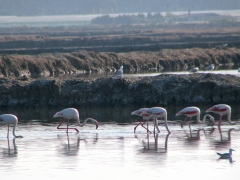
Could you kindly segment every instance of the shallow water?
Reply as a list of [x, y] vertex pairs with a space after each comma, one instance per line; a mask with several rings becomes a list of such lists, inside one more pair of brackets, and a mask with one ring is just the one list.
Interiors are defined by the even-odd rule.
[[[134, 124], [121, 125], [110, 123], [101, 123], [97, 131], [92, 125], [88, 125], [82, 128], [78, 128], [81, 132], [76, 134], [73, 130], [68, 135], [62, 130], [57, 130], [55, 124], [49, 124], [44, 126], [37, 123], [33, 125], [18, 125], [17, 134], [23, 134], [24, 138], [13, 139], [11, 135], [8, 142], [6, 135], [6, 127], [0, 129], [0, 159], [1, 163], [0, 170], [0, 175], [1, 179], [12, 179], [18, 177], [30, 179], [73, 179], [77, 178], [86, 179], [133, 179], [164, 178], [177, 179], [181, 178], [188, 179], [208, 179], [212, 178], [223, 179], [227, 179], [230, 175], [232, 179], [238, 179], [240, 166], [239, 162], [240, 156], [240, 126], [223, 127], [220, 134], [219, 129], [214, 129], [206, 127], [200, 129], [196, 126], [192, 126], [192, 136], [190, 136], [188, 127], [181, 128], [177, 125], [170, 125], [171, 134], [167, 134], [165, 127], [160, 126], [161, 133], [155, 136], [151, 133], [148, 137], [144, 128], [139, 127], [134, 135], [133, 130]], [[234, 148], [233, 157], [231, 163], [228, 159], [218, 160], [217, 152], [226, 152], [230, 147]], [[154, 126], [150, 123], [150, 130]], [[227, 132], [233, 127], [230, 134]]]
[[[32, 78], [40, 79], [49, 78], [63, 79], [82, 78], [87, 79], [106, 78], [110, 78], [114, 76], [115, 72], [110, 72], [112, 73], [90, 73], [72, 74], [61, 74], [51, 75], [53, 76], [48, 75], [32, 76]], [[155, 76], [163, 74], [192, 74], [188, 71], [166, 71], [150, 70], [152, 71], [147, 71], [129, 72], [124, 72], [124, 77], [130, 78], [139, 77], [151, 76]], [[200, 70], [196, 73], [208, 73], [221, 74], [225, 74], [234, 75], [239, 77], [240, 76], [240, 72], [237, 67], [237, 69], [228, 69], [224, 68], [226, 69], [219, 69], [211, 71]]]

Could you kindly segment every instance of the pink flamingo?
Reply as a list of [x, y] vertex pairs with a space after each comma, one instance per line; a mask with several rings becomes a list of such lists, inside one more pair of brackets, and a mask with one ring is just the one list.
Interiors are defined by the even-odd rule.
[[223, 115], [227, 115], [227, 119], [230, 124], [234, 125], [237, 123], [232, 122], [231, 119], [231, 107], [229, 105], [223, 104], [217, 104], [219, 105], [214, 105], [214, 106], [206, 110], [206, 112], [212, 112], [217, 114], [220, 115], [220, 119], [218, 125], [219, 128], [221, 125], [222, 117]]
[[[187, 116], [183, 123], [181, 125], [182, 127], [184, 122], [186, 122], [187, 118], [190, 118], [190, 122], [191, 122], [191, 118], [195, 116], [197, 116], [197, 123], [205, 123], [206, 118], [209, 117], [212, 123], [212, 127], [213, 126], [215, 122], [213, 117], [211, 115], [207, 114], [206, 114], [201, 122], [200, 117], [200, 109], [196, 107], [192, 106], [193, 107], [187, 107], [183, 109], [177, 113], [176, 112], [176, 116], [183, 115]], [[190, 128], [190, 123], [189, 126]]]
[[[146, 111], [150, 108], [139, 108], [141, 109], [132, 112], [131, 115], [133, 115], [142, 116], [143, 118], [134, 128], [134, 134], [135, 132], [137, 127], [141, 124], [141, 126], [147, 130], [147, 131], [151, 133], [148, 129], [148, 122], [149, 118], [146, 117], [141, 115], [143, 111]], [[143, 125], [147, 122], [147, 128]], [[146, 122], [143, 122], [144, 121]]]
[[13, 124], [13, 136], [16, 138], [23, 138], [23, 136], [19, 135], [18, 137], [15, 133], [15, 131], [18, 121], [18, 120], [17, 116], [16, 116], [12, 114], [3, 114], [1, 115], [0, 116], [0, 121], [2, 122], [1, 127], [2, 125], [2, 124], [6, 124], [8, 125], [7, 138], [9, 137], [9, 125], [12, 124]]
[[[97, 120], [91, 118], [87, 118], [84, 122], [84, 123], [81, 124], [80, 122], [79, 113], [77, 109], [73, 108], [66, 108], [68, 109], [64, 109], [61, 111], [56, 113], [53, 117], [53, 118], [57, 118], [58, 117], [64, 118], [60, 123], [58, 127], [56, 128], [59, 129], [67, 129], [66, 133], [67, 132], [68, 134], [68, 129], [73, 129], [77, 131], [78, 132], [79, 132], [78, 129], [74, 128], [68, 128], [69, 120], [72, 119], [76, 120], [77, 121], [77, 125], [81, 127], [83, 127], [86, 123], [87, 121], [91, 121], [96, 124], [96, 129], [98, 128], [98, 124]], [[67, 124], [67, 128], [60, 128], [61, 124], [66, 120], [68, 120]]]
[[156, 127], [159, 134], [160, 131], [158, 127], [158, 119], [156, 118], [163, 118], [165, 122], [166, 130], [167, 128], [168, 133], [172, 133], [171, 132], [168, 127], [167, 118], [167, 113], [166, 109], [165, 109], [161, 107], [154, 107], [150, 108], [142, 113], [141, 116], [146, 117], [153, 118], [155, 119], [155, 123], [154, 130], [154, 132]]

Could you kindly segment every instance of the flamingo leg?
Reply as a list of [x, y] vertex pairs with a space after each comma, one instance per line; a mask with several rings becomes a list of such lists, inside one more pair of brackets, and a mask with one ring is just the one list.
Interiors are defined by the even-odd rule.
[[[148, 126], [148, 120], [145, 121], [145, 122], [140, 125], [147, 130], [147, 132], [151, 133], [151, 131], [149, 131]], [[147, 122], [147, 128], [143, 125]]]
[[183, 128], [183, 124], [186, 122], [188, 117], [186, 117], [184, 121], [184, 122], [181, 123], [181, 127]]
[[159, 134], [160, 132], [158, 125], [158, 120], [155, 116], [155, 126], [158, 132]]
[[191, 126], [190, 124], [191, 120], [191, 116], [190, 118], [189, 124], [190, 134], [191, 132]]
[[62, 123], [66, 121], [66, 119], [63, 119], [58, 126], [57, 129], [67, 129], [67, 132], [65, 133], [68, 133], [68, 129], [73, 129], [77, 131], [78, 132], [79, 132], [78, 129], [74, 128], [68, 128], [68, 125], [69, 121], [68, 119], [67, 128], [61, 128], [59, 127], [63, 124]]
[[7, 137], [8, 139], [9, 137], [9, 124], [8, 124]]
[[218, 125], [219, 128], [221, 126], [222, 116], [223, 115], [220, 115], [220, 119]]
[[142, 120], [138, 123], [140, 124], [137, 124], [134, 128], [134, 134], [135, 132], [137, 127], [141, 124], [143, 120]]

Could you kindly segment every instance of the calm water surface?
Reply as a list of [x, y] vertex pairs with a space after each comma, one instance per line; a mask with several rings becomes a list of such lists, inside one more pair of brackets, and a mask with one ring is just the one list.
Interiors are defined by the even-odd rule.
[[[93, 124], [88, 124], [83, 127], [78, 127], [79, 133], [72, 131], [67, 135], [64, 130], [57, 130], [59, 119], [52, 119], [53, 114], [59, 109], [23, 110], [25, 109], [5, 110], [1, 110], [1, 113], [12, 112], [18, 115], [20, 121], [17, 128], [16, 134], [24, 136], [24, 138], [14, 139], [11, 134], [9, 139], [6, 138], [7, 126], [0, 127], [0, 175], [1, 179], [31, 178], [38, 179], [74, 179], [78, 178], [87, 179], [131, 179], [164, 178], [177, 179], [181, 178], [188, 179], [208, 179], [212, 178], [225, 179], [231, 176], [231, 179], [239, 179], [240, 157], [240, 125], [230, 126], [225, 124], [221, 129], [200, 125], [192, 125], [190, 134], [188, 126], [182, 128], [178, 125], [170, 124], [171, 134], [167, 134], [166, 128], [160, 125], [160, 133], [155, 136], [152, 134], [147, 135], [146, 130], [139, 126], [134, 135], [133, 129], [139, 119], [130, 115], [131, 111], [137, 108], [94, 108], [92, 109], [81, 109], [81, 118], [93, 117], [99, 120], [99, 127], [97, 130]], [[216, 152], [227, 152], [230, 147], [236, 150], [233, 154], [232, 162], [227, 159], [219, 161]], [[176, 107], [174, 108], [167, 108], [170, 120], [176, 120], [174, 114], [183, 107]], [[240, 117], [238, 112], [240, 106], [232, 106], [233, 114], [232, 119], [237, 121]], [[153, 131], [153, 123], [150, 121], [150, 130]], [[204, 112], [207, 107], [200, 107]], [[75, 127], [74, 120], [70, 124]], [[184, 116], [177, 118], [183, 120]]]

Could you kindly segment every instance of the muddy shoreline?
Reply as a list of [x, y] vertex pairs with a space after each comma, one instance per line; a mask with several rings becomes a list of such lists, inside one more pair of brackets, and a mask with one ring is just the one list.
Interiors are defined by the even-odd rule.
[[179, 75], [173, 75], [169, 74], [152, 77], [132, 78], [115, 79], [111, 78], [103, 78], [91, 80], [78, 79], [62, 80], [51, 79], [41, 80], [37, 80], [29, 79], [28, 81], [11, 78], [0, 78], [0, 107], [4, 108], [15, 107], [37, 108], [38, 107], [88, 107], [99, 106], [103, 107], [126, 106], [141, 106], [145, 107], [156, 106], [164, 106], [187, 105], [208, 104], [229, 103], [240, 103], [240, 78], [232, 75], [210, 74], [199, 74]]

